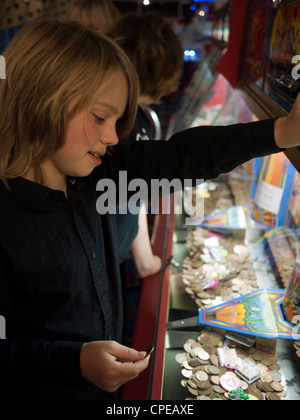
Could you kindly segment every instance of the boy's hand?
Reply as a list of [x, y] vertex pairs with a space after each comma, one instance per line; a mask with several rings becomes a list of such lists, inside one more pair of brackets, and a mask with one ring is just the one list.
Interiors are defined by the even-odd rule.
[[150, 356], [146, 357], [146, 352], [139, 352], [112, 341], [99, 341], [84, 344], [81, 351], [80, 364], [82, 376], [103, 390], [110, 393], [114, 392], [124, 384], [129, 381], [135, 378], [148, 367]]
[[299, 94], [292, 109], [290, 113], [287, 117], [280, 118], [275, 121], [275, 127], [274, 134], [276, 143], [279, 148], [292, 148], [300, 145], [300, 94]]

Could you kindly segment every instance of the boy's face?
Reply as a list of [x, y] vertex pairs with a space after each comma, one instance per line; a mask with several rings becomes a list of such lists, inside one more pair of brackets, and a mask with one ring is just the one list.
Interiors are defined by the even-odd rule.
[[125, 77], [121, 71], [116, 71], [110, 78], [105, 89], [96, 94], [96, 98], [95, 102], [88, 112], [84, 110], [75, 115], [69, 122], [67, 132], [65, 144], [54, 154], [50, 160], [54, 170], [61, 174], [66, 176], [81, 177], [88, 176], [95, 168], [101, 164], [101, 158], [106, 152], [108, 147], [116, 145], [119, 140], [116, 130], [116, 123], [121, 118], [125, 111], [128, 99], [128, 86]]

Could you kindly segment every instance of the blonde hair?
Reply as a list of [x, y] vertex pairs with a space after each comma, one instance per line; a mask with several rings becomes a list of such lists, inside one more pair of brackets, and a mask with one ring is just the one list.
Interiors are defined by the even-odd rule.
[[70, 19], [74, 21], [78, 21], [94, 30], [98, 31], [102, 33], [107, 33], [115, 24], [120, 17], [121, 16], [118, 10], [111, 0], [74, 0], [71, 4], [69, 11], [69, 15]]
[[[134, 68], [127, 56], [113, 41], [90, 30], [77, 23], [54, 20], [42, 19], [23, 27], [13, 39], [3, 54], [6, 60], [6, 80], [0, 80], [0, 178], [7, 184], [5, 180], [22, 176], [31, 168], [38, 170], [41, 163], [56, 152], [65, 143], [67, 125], [71, 118], [83, 109], [88, 110], [93, 103], [95, 94], [113, 72], [121, 69], [128, 83], [128, 103], [124, 114], [117, 124], [118, 137], [122, 139], [130, 134], [136, 117], [138, 92], [138, 79]], [[71, 101], [74, 106], [70, 111]]]
[[165, 20], [152, 13], [147, 13], [140, 15], [134, 13], [130, 13], [120, 18], [118, 22], [108, 35], [116, 41], [127, 54], [135, 66], [139, 77], [141, 88], [141, 94], [146, 95], [156, 100], [176, 90], [179, 84], [183, 68], [183, 49], [179, 39], [173, 30]]

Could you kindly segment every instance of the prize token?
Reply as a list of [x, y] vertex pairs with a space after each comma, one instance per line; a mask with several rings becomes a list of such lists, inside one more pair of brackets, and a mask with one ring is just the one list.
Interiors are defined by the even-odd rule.
[[230, 392], [235, 390], [243, 385], [240, 379], [236, 376], [225, 374], [220, 379], [220, 384], [226, 391]]

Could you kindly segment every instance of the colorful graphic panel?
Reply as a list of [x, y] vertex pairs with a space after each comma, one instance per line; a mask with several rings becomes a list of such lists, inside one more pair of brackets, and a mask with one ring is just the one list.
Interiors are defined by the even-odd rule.
[[263, 81], [265, 70], [265, 61], [267, 45], [267, 34], [269, 15], [269, 0], [256, 0], [249, 3], [249, 26], [247, 29], [248, 36], [246, 42], [246, 48], [243, 69], [243, 75], [252, 83], [254, 83], [261, 88], [263, 87]]
[[266, 79], [265, 90], [281, 107], [289, 112], [299, 91], [299, 81], [292, 76], [292, 72], [295, 65], [292, 61], [293, 57], [300, 54], [300, 2], [294, 1], [285, 1], [279, 6], [273, 10], [273, 28], [271, 38], [269, 55], [270, 59], [268, 66]]
[[295, 173], [295, 169], [283, 153], [265, 157], [262, 166], [256, 189], [254, 205], [252, 212], [252, 218], [257, 222], [265, 225], [267, 229], [274, 229], [283, 226], [286, 216], [291, 187]]
[[286, 292], [285, 290], [268, 290], [260, 289], [233, 300], [224, 303], [214, 307], [199, 311], [199, 322], [200, 324], [223, 329], [257, 337], [261, 337], [273, 339], [278, 338], [294, 340], [300, 339], [300, 335], [294, 325], [285, 320], [282, 305]]

